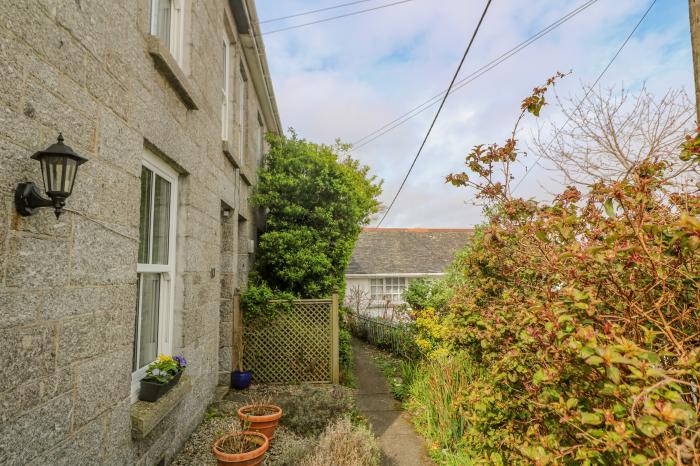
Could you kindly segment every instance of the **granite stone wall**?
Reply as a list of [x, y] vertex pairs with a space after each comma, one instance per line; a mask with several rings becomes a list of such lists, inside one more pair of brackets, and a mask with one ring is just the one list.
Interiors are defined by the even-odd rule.
[[[255, 215], [241, 192], [248, 193], [252, 177], [241, 178], [241, 171], [255, 174], [256, 154], [227, 154], [221, 147], [221, 39], [226, 30], [231, 38], [231, 68], [248, 67], [227, 0], [186, 0], [185, 51], [180, 71], [196, 98], [197, 110], [187, 105], [172, 78], [158, 68], [148, 47], [150, 0], [2, 0], [0, 8], [0, 464], [103, 465], [153, 465], [164, 459], [166, 464], [201, 419], [223, 370], [231, 366], [225, 339], [231, 324], [227, 304], [234, 289], [241, 286], [251, 258], [248, 249], [240, 251], [242, 240], [255, 237]], [[144, 439], [132, 433], [130, 392], [135, 318], [141, 163], [145, 149], [161, 158], [180, 174], [176, 255], [174, 351], [190, 360], [191, 389]], [[66, 211], [57, 222], [50, 208], [26, 219], [15, 212], [13, 199], [16, 183], [30, 180], [43, 187], [38, 163], [28, 157], [54, 142], [59, 132], [76, 151], [90, 159], [79, 171]], [[249, 138], [257, 128], [262, 100], [273, 98], [260, 92], [266, 87], [250, 78], [248, 96]], [[238, 148], [237, 105], [238, 73], [231, 73], [231, 147]], [[265, 130], [277, 131], [278, 121], [263, 121]], [[223, 220], [222, 207], [230, 208], [230, 216]]]

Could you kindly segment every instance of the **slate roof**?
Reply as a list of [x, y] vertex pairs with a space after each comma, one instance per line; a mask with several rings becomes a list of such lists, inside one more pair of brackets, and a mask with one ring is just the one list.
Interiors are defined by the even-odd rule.
[[444, 273], [457, 252], [465, 246], [473, 233], [473, 229], [410, 229], [388, 228], [365, 228], [360, 235], [346, 272], [348, 274]]

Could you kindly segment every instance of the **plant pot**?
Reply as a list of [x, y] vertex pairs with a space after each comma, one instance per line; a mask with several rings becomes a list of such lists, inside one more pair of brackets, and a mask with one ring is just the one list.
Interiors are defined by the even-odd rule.
[[[262, 433], [271, 441], [272, 440], [282, 414], [282, 409], [275, 405], [248, 405], [241, 407], [238, 411], [238, 416], [243, 427], [247, 430]], [[272, 412], [271, 414], [257, 415], [250, 412], [260, 408], [268, 409]]]
[[181, 377], [183, 371], [179, 371], [169, 382], [162, 384], [160, 383], [142, 380], [141, 383], [141, 387], [139, 393], [139, 400], [150, 402], [154, 402], [166, 394], [171, 388], [177, 384]]
[[231, 374], [231, 387], [238, 390], [242, 390], [248, 388], [251, 382], [252, 378], [252, 371], [233, 371]]
[[[265, 454], [269, 447], [269, 439], [262, 434], [250, 431], [230, 433], [223, 436], [216, 440], [212, 447], [213, 454], [217, 460], [219, 466], [233, 465], [240, 466], [257, 466], [262, 463]], [[259, 445], [259, 447], [249, 452], [234, 454], [224, 452], [220, 450], [220, 446], [227, 438], [239, 435], [247, 435], [251, 441]]]

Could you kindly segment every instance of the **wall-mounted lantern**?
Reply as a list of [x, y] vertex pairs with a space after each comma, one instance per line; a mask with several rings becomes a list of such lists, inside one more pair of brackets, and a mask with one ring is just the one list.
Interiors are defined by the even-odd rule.
[[63, 135], [59, 134], [57, 142], [46, 149], [36, 153], [30, 158], [40, 161], [45, 191], [50, 200], [42, 197], [35, 184], [31, 182], [19, 183], [15, 192], [15, 203], [18, 213], [24, 216], [34, 215], [40, 207], [53, 207], [57, 220], [61, 214], [67, 198], [71, 195], [78, 167], [89, 160], [74, 152], [72, 148], [64, 144]]

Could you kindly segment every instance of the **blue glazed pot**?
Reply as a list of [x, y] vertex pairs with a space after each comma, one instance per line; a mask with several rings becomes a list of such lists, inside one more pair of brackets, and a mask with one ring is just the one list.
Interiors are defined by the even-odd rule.
[[242, 390], [248, 388], [251, 383], [252, 377], [253, 376], [252, 371], [233, 371], [231, 374], [231, 387], [238, 390]]

